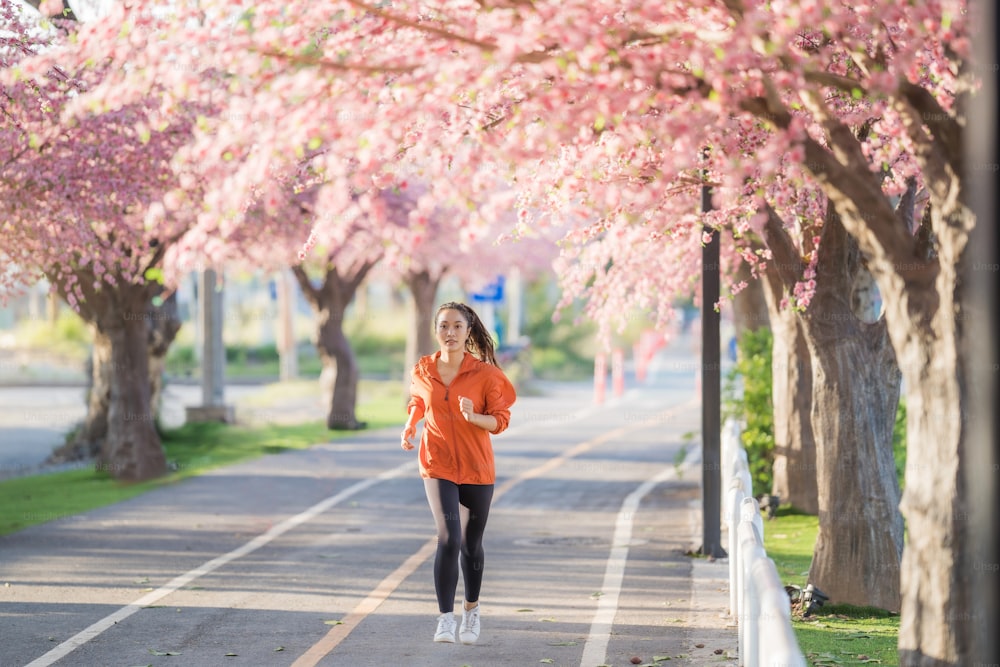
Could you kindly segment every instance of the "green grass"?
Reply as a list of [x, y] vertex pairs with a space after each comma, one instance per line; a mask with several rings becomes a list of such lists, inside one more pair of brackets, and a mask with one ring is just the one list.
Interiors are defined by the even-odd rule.
[[784, 584], [805, 587], [818, 529], [818, 516], [791, 513], [782, 507], [775, 519], [764, 522], [764, 544], [766, 553], [775, 563], [779, 576]]
[[[882, 610], [827, 603], [815, 613], [805, 618], [793, 614], [793, 629], [808, 664], [817, 667], [846, 667], [854, 665], [866, 665], [899, 666], [898, 643], [899, 616]], [[764, 544], [767, 554], [775, 563], [780, 578], [785, 585], [805, 587], [818, 529], [818, 517], [794, 513], [783, 506], [774, 520], [764, 522]]]
[[897, 642], [898, 642], [899, 617], [882, 610], [841, 605], [837, 606], [826, 605], [817, 613], [805, 620], [793, 622], [795, 633], [808, 663], [816, 667], [846, 667], [856, 665], [880, 665], [884, 667], [899, 665]]
[[[127, 499], [215, 468], [291, 449], [303, 449], [322, 442], [351, 437], [352, 431], [328, 431], [322, 421], [297, 424], [269, 424], [260, 426], [214, 423], [193, 423], [165, 431], [162, 440], [172, 472], [156, 480], [132, 484], [119, 482], [91, 464], [72, 470], [0, 481], [0, 535], [11, 533], [29, 526], [81, 513]], [[359, 388], [358, 419], [368, 422], [369, 430], [400, 425], [406, 420], [401, 382], [362, 382]], [[303, 390], [300, 384], [287, 385], [283, 383], [268, 388], [254, 399], [267, 402], [269, 395], [279, 397]]]

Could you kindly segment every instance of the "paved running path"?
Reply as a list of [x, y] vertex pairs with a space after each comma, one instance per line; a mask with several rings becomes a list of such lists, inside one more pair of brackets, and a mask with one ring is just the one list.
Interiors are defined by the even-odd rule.
[[735, 665], [736, 630], [725, 618], [727, 565], [684, 555], [700, 543], [699, 405], [689, 350], [666, 350], [649, 381], [595, 407], [589, 387], [578, 385], [537, 397], [524, 396], [515, 407], [511, 430], [494, 439], [500, 476], [485, 541], [487, 554], [481, 640], [475, 647], [432, 643], [437, 612], [433, 588], [433, 528], [412, 453], [398, 448], [398, 430], [374, 432], [229, 467], [108, 507], [0, 537], [0, 667], [168, 665], [190, 667], [229, 665], [357, 666], [376, 665], [502, 667], [517, 665], [624, 666], [636, 655], [646, 664]]

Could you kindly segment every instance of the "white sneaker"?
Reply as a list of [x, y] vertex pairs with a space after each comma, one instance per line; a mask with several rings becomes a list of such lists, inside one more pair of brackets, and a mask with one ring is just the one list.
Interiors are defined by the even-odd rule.
[[455, 643], [456, 620], [453, 612], [451, 613], [444, 613], [439, 616], [437, 630], [434, 637], [435, 642]]
[[478, 639], [480, 632], [480, 605], [478, 604], [470, 610], [464, 610], [459, 634], [462, 644], [474, 644]]

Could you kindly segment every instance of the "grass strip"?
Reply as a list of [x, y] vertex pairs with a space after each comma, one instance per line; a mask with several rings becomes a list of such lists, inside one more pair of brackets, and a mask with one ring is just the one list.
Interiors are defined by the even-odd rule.
[[[321, 420], [295, 424], [255, 424], [189, 423], [179, 428], [163, 431], [162, 442], [171, 472], [157, 479], [139, 483], [127, 483], [116, 480], [94, 463], [81, 463], [78, 468], [51, 473], [0, 480], [0, 535], [8, 534], [30, 526], [76, 515], [140, 495], [152, 489], [162, 487], [216, 468], [287, 450], [308, 448], [313, 445], [351, 437], [358, 431], [329, 431]], [[359, 388], [358, 419], [367, 422], [369, 430], [402, 425], [405, 418], [402, 383], [364, 381]], [[283, 398], [302, 392], [293, 386], [270, 385], [246, 402], [251, 405]]]
[[[793, 613], [793, 630], [808, 664], [814, 667], [847, 667], [857, 665], [880, 665], [884, 667], [899, 666], [898, 647], [899, 616], [879, 609], [828, 603], [806, 618]], [[818, 531], [818, 517], [795, 513], [782, 506], [775, 518], [764, 523], [764, 544], [767, 555], [773, 560], [783, 584], [805, 587]]]

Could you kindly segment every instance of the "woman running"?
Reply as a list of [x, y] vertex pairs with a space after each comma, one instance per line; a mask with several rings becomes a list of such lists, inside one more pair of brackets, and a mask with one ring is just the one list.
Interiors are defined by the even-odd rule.
[[483, 574], [484, 554], [482, 542], [494, 489], [495, 473], [491, 434], [499, 434], [508, 427], [511, 405], [517, 400], [514, 387], [497, 364], [492, 336], [472, 308], [462, 303], [448, 302], [438, 308], [434, 322], [439, 351], [421, 358], [412, 371], [408, 417], [402, 433], [402, 449], [412, 451], [418, 421], [425, 420], [419, 451], [419, 464], [429, 505], [437, 527], [438, 544], [434, 566], [434, 581], [440, 615], [434, 641], [454, 643], [456, 626], [454, 611], [460, 563], [466, 591], [459, 637], [464, 644], [476, 643], [480, 633], [479, 597]]

